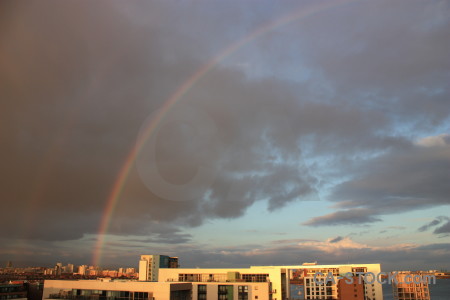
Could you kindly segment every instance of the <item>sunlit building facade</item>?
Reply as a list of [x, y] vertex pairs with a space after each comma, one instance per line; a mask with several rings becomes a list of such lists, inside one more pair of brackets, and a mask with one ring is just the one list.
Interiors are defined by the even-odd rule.
[[191, 300], [192, 283], [168, 283], [141, 281], [100, 279], [97, 280], [46, 280], [44, 284], [43, 300], [52, 299], [92, 300], [100, 300]]
[[[380, 274], [380, 264], [319, 265], [315, 264], [284, 266], [254, 266], [247, 268], [216, 269], [212, 268], [170, 268], [167, 256], [162, 258], [158, 255], [143, 255], [140, 260], [139, 281], [106, 279], [100, 280], [74, 280], [70, 281], [52, 280], [45, 281], [43, 299], [106, 300], [248, 300], [303, 300], [307, 299], [346, 300], [383, 300], [381, 283], [375, 281], [367, 282], [363, 280], [367, 274]], [[342, 278], [353, 279], [349, 283]], [[153, 276], [156, 271], [158, 276]]]
[[393, 294], [395, 300], [430, 300], [430, 294], [428, 284], [429, 277], [424, 275], [420, 273], [406, 272], [403, 272], [396, 274], [392, 281]]
[[[253, 266], [249, 268], [229, 269], [159, 269], [159, 282], [189, 282], [193, 284], [192, 299], [240, 299], [294, 300], [307, 299], [332, 299], [379, 300], [383, 299], [381, 284], [376, 280], [364, 281], [364, 274], [380, 274], [380, 264], [350, 264], [348, 265], [307, 265], [285, 266]], [[240, 298], [224, 297], [226, 288], [228, 295], [242, 293]], [[216, 298], [219, 285], [223, 291], [222, 297]], [[353, 279], [351, 283], [344, 280], [343, 275]], [[258, 285], [248, 285], [251, 283], [258, 283]], [[248, 291], [245, 297], [243, 290]], [[260, 295], [261, 290], [266, 291]], [[205, 286], [199, 288], [200, 284]], [[202, 289], [201, 294], [198, 289]]]
[[171, 257], [164, 255], [141, 255], [139, 263], [139, 281], [158, 281], [158, 272], [160, 268], [178, 268], [178, 257]]

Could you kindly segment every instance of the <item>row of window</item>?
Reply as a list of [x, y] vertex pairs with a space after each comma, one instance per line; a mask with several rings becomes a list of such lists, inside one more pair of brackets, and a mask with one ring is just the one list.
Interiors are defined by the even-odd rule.
[[116, 298], [119, 299], [140, 300], [144, 300], [149, 298], [149, 292], [142, 292], [120, 291], [98, 290], [72, 289], [72, 296], [79, 298], [97, 297], [100, 299], [112, 299]]
[[26, 297], [26, 295], [22, 295], [21, 293], [21, 295], [15, 294], [10, 294], [8, 295], [0, 295], [0, 299], [9, 299], [24, 298]]
[[26, 289], [21, 285], [15, 285], [17, 286], [0, 287], [0, 293], [19, 292], [23, 291]]
[[183, 282], [224, 282], [228, 279], [226, 274], [179, 274], [178, 279], [178, 281]]
[[[233, 294], [234, 287], [231, 285], [219, 285], [218, 288], [218, 299], [221, 300], [228, 300], [228, 296]], [[248, 286], [238, 286], [238, 300], [248, 300]], [[207, 298], [207, 286], [205, 285], [198, 285], [198, 289], [197, 296], [198, 300], [206, 300]]]
[[243, 274], [242, 273], [241, 278], [247, 282], [265, 282], [269, 281], [269, 274]]
[[[226, 282], [228, 279], [226, 274], [186, 274], [180, 273], [178, 276], [178, 281], [183, 282]], [[241, 280], [247, 282], [265, 282], [269, 281], [269, 274], [241, 274]]]

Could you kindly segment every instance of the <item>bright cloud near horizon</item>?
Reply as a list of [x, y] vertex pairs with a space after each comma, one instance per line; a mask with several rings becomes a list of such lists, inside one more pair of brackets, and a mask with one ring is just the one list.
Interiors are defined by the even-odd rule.
[[0, 6], [0, 153], [2, 160], [0, 171], [0, 260], [25, 264], [98, 263], [104, 266], [135, 266], [140, 254], [166, 254], [179, 256], [182, 267], [227, 267], [257, 265], [291, 265], [313, 260], [322, 263], [381, 263], [383, 269], [450, 269], [450, 183], [450, 59], [450, 5], [448, 1], [246, 1], [52, 1], [1, 1]]

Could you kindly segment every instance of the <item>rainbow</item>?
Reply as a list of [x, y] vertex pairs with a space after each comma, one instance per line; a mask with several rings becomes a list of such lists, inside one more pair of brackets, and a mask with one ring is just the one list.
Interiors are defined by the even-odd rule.
[[220, 62], [251, 41], [256, 39], [276, 28], [314, 15], [329, 9], [335, 8], [358, 0], [340, 0], [336, 1], [319, 2], [319, 4], [297, 10], [271, 22], [266, 23], [238, 41], [230, 45], [223, 50], [210, 61], [204, 65], [191, 75], [164, 103], [158, 115], [155, 116], [144, 130], [136, 143], [127, 156], [110, 193], [105, 206], [98, 232], [98, 236], [93, 250], [92, 265], [99, 265], [101, 261], [102, 250], [109, 225], [119, 198], [133, 165], [142, 147], [171, 109], [193, 86]]

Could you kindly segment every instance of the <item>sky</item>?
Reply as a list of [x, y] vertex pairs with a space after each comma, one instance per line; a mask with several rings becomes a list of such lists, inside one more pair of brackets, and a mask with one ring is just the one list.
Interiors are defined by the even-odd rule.
[[291, 265], [315, 261], [321, 264], [380, 263], [383, 270], [450, 269], [450, 59], [450, 3], [446, 1], [322, 0], [280, 1], [156, 0], [150, 1], [0, 1], [0, 160], [0, 261], [11, 261], [17, 265], [52, 265], [57, 262], [80, 264], [97, 264], [104, 267], [137, 266], [140, 254], [162, 254], [178, 256], [182, 267], [244, 267], [252, 265]]

